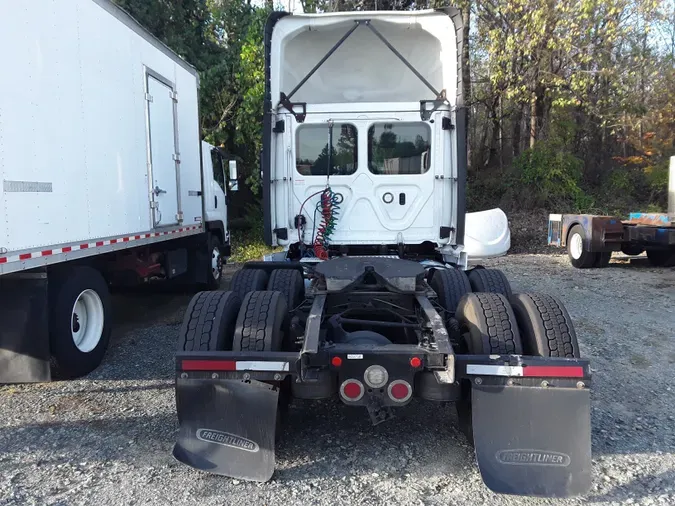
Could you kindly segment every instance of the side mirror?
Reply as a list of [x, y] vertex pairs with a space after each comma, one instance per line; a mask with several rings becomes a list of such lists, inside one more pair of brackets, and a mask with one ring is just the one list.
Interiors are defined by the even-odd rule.
[[237, 164], [236, 160], [229, 160], [229, 175], [230, 191], [238, 191], [238, 181], [237, 168]]

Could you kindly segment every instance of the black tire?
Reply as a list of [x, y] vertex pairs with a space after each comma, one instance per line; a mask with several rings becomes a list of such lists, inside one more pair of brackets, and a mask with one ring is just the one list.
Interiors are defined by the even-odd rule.
[[[90, 267], [78, 266], [50, 274], [49, 281], [49, 316], [51, 367], [52, 377], [60, 379], [69, 379], [83, 376], [94, 370], [102, 361], [109, 343], [111, 331], [111, 299], [107, 283], [98, 271]], [[96, 296], [103, 307], [100, 313], [103, 319], [101, 331], [93, 333], [91, 342], [86, 337], [87, 328], [82, 316], [77, 316], [75, 305], [78, 300], [83, 301], [85, 296], [88, 302], [80, 302], [86, 305], [89, 301], [97, 305]], [[84, 331], [85, 340], [76, 345], [74, 332]], [[88, 341], [94, 346], [89, 350], [85, 345]]]
[[647, 256], [649, 261], [653, 266], [662, 267], [670, 267], [675, 266], [675, 251], [671, 250], [661, 250], [647, 249]]
[[525, 355], [549, 357], [580, 358], [580, 353], [577, 338], [572, 321], [566, 309], [560, 300], [547, 294], [529, 293], [520, 293], [512, 296], [510, 300], [519, 328]]
[[265, 271], [258, 269], [248, 269], [244, 268], [236, 272], [232, 278], [230, 285], [230, 291], [234, 292], [242, 301], [249, 292], [265, 290], [268, 282], [268, 276]]
[[[523, 350], [517, 323], [512, 309], [507, 299], [502, 294], [492, 293], [472, 293], [464, 296], [459, 303], [456, 316], [466, 341], [466, 351], [470, 354], [522, 354]], [[455, 403], [460, 427], [470, 444], [473, 444], [471, 394], [471, 387], [468, 381], [463, 381], [461, 385], [461, 398]]]
[[436, 270], [431, 279], [430, 285], [438, 297], [439, 304], [447, 311], [453, 313], [457, 310], [457, 305], [462, 297], [466, 294], [471, 292], [471, 285], [465, 272], [455, 268], [443, 270]]
[[[583, 227], [579, 225], [574, 225], [570, 230], [567, 239], [567, 246], [568, 256], [572, 265], [577, 268], [590, 268], [595, 266], [598, 254], [587, 250], [586, 237]], [[581, 249], [577, 250], [575, 247], [576, 241], [573, 237], [577, 235], [580, 237], [581, 245]]]
[[631, 256], [636, 256], [642, 254], [645, 250], [643, 246], [638, 244], [625, 243], [621, 245], [621, 251], [625, 254]]
[[267, 290], [281, 292], [285, 297], [289, 311], [299, 306], [305, 298], [305, 290], [304, 279], [302, 273], [295, 269], [277, 269], [272, 271], [267, 284]]
[[600, 253], [596, 253], [596, 258], [595, 262], [594, 267], [599, 268], [604, 268], [608, 266], [611, 258], [612, 253], [610, 252], [598, 252]]
[[[208, 263], [205, 267], [207, 270], [207, 283], [205, 287], [208, 290], [217, 290], [220, 286], [222, 278], [222, 268], [224, 264], [224, 260], [221, 252], [222, 244], [219, 238], [213, 234], [209, 234], [207, 242], [207, 249]], [[217, 265], [214, 269], [214, 261]]]
[[280, 292], [262, 291], [254, 291], [247, 294], [243, 300], [236, 323], [234, 335], [233, 350], [238, 351], [281, 351], [284, 340], [284, 336], [287, 331], [288, 318], [288, 307], [284, 296]]
[[501, 294], [508, 298], [513, 293], [509, 282], [506, 276], [501, 270], [495, 269], [486, 269], [478, 268], [472, 270], [469, 274], [469, 279], [473, 292], [496, 293]]
[[240, 299], [233, 292], [215, 291], [204, 291], [196, 294], [192, 299], [186, 310], [182, 325], [180, 329], [177, 347], [179, 351], [228, 351], [232, 349], [232, 344], [235, 324], [241, 304]]
[[[233, 346], [233, 351], [281, 351], [288, 332], [288, 307], [285, 298], [281, 292], [275, 291], [254, 291], [247, 294], [242, 303], [236, 323]], [[282, 432], [283, 421], [286, 417], [291, 398], [291, 390], [290, 377], [281, 382], [274, 381], [269, 383], [277, 386], [279, 390], [278, 409], [276, 423], [275, 438], [278, 442]]]
[[522, 354], [523, 350], [516, 318], [507, 298], [501, 294], [493, 293], [471, 293], [466, 295], [460, 300], [456, 315], [462, 331], [467, 336], [467, 346], [470, 353], [475, 354]]

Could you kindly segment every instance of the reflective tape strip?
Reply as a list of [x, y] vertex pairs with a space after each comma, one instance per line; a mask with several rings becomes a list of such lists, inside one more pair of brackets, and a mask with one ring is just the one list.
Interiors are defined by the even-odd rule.
[[156, 237], [164, 235], [177, 234], [193, 231], [200, 230], [201, 226], [196, 225], [162, 232], [146, 233], [142, 235], [137, 235], [127, 236], [89, 243], [83, 243], [56, 248], [47, 249], [0, 257], [0, 264], [4, 264], [38, 258], [62, 254], [80, 250], [91, 249], [127, 242], [137, 241], [146, 238]]
[[526, 366], [523, 371], [525, 377], [576, 377], [580, 378], [584, 377], [583, 367], [579, 366]]
[[288, 371], [290, 370], [288, 362], [262, 361], [236, 361], [236, 370], [239, 371], [247, 370], [254, 371]]
[[523, 366], [490, 365], [468, 364], [466, 369], [467, 373], [472, 375], [495, 376], [523, 376]]
[[495, 376], [518, 377], [573, 377], [580, 378], [584, 377], [584, 371], [582, 366], [535, 366], [533, 365], [527, 366], [488, 365], [468, 364], [466, 370], [469, 375]]
[[184, 371], [235, 371], [235, 361], [213, 360], [183, 360], [181, 363], [181, 369]]

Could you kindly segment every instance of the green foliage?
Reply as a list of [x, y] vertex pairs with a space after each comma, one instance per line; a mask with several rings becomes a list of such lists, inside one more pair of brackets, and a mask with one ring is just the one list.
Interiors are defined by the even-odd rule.
[[522, 153], [514, 162], [514, 183], [519, 189], [525, 199], [530, 199], [533, 207], [545, 207], [553, 209], [560, 209], [572, 206], [575, 211], [580, 212], [592, 207], [593, 201], [580, 187], [583, 165], [582, 161], [553, 143], [541, 142], [533, 148]]
[[260, 177], [259, 154], [262, 148], [262, 132], [264, 89], [264, 52], [263, 39], [265, 22], [270, 12], [266, 9], [256, 9], [252, 15], [241, 48], [239, 66], [237, 78], [241, 99], [240, 106], [236, 118], [236, 140], [241, 149], [241, 155], [249, 169], [245, 172], [246, 182], [255, 193], [260, 193]]
[[253, 260], [260, 260], [262, 256], [275, 250], [265, 244], [263, 236], [263, 216], [262, 209], [256, 205], [249, 205], [246, 209], [246, 216], [244, 226], [240, 229], [232, 230], [231, 242], [233, 246], [232, 252], [231, 261], [237, 263]]

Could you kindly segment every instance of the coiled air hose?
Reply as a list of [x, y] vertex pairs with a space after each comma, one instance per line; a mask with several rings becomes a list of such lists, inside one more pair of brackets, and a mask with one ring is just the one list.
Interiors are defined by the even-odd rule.
[[316, 211], [320, 212], [321, 218], [313, 244], [314, 253], [317, 258], [325, 260], [328, 259], [328, 248], [331, 236], [335, 229], [339, 214], [339, 199], [330, 187], [326, 187], [323, 191], [317, 204]]

